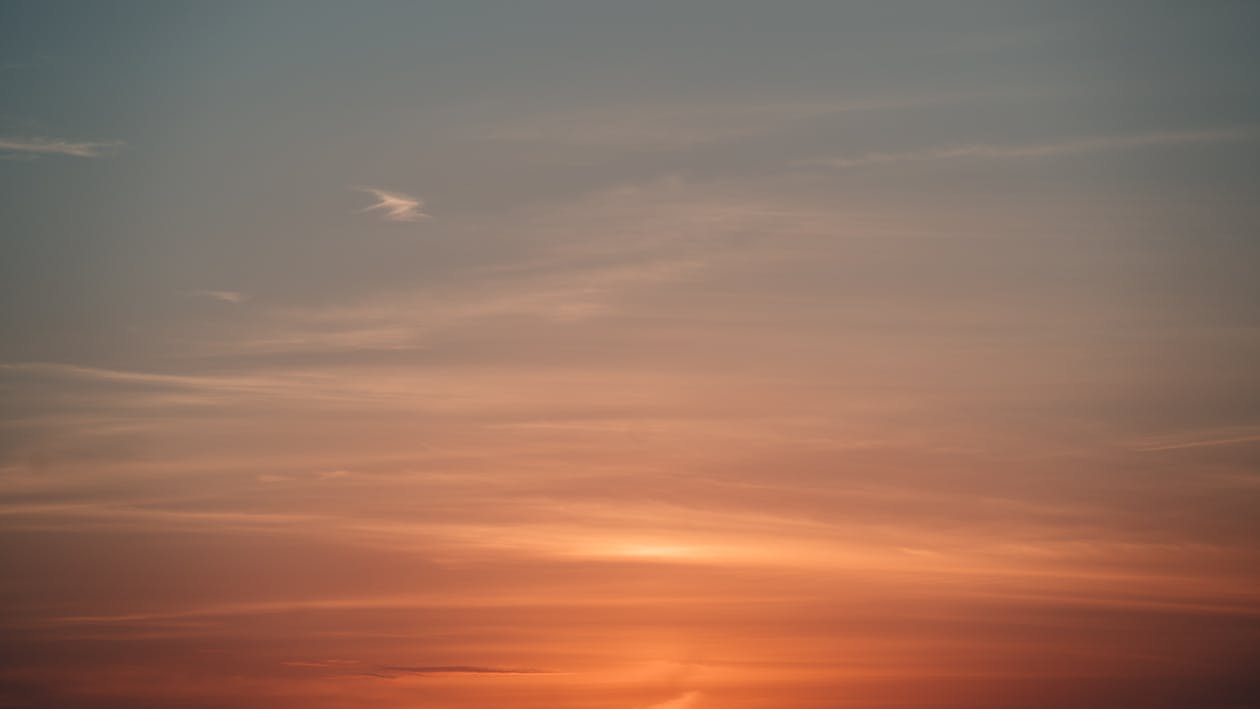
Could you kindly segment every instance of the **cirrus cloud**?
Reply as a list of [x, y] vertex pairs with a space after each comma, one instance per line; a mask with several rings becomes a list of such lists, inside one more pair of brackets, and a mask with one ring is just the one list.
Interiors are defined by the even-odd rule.
[[1148, 133], [1105, 137], [1080, 138], [1053, 142], [1007, 145], [977, 144], [952, 145], [911, 151], [866, 153], [849, 157], [808, 159], [797, 161], [796, 165], [836, 168], [851, 168], [885, 164], [960, 159], [1008, 159], [1049, 158], [1108, 150], [1130, 149], [1143, 147], [1243, 141], [1256, 139], [1257, 135], [1255, 129], [1243, 130], [1210, 130]]
[[384, 220], [399, 222], [414, 222], [431, 217], [423, 211], [424, 204], [422, 199], [401, 193], [393, 192], [371, 187], [351, 187], [355, 190], [373, 195], [378, 201], [374, 204], [359, 210], [359, 212], [380, 211]]
[[702, 694], [696, 691], [690, 691], [678, 696], [663, 702], [652, 705], [646, 709], [692, 709], [697, 706]]
[[49, 155], [56, 155], [87, 158], [95, 158], [106, 157], [124, 144], [120, 141], [84, 141], [78, 142], [40, 137], [18, 138], [0, 138], [0, 155], [10, 157], [26, 157], [31, 158]]

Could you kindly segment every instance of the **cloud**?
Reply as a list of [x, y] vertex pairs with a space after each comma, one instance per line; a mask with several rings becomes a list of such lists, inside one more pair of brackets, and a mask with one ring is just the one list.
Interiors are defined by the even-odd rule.
[[360, 664], [359, 660], [339, 659], [326, 659], [322, 660], [298, 660], [282, 661], [280, 664], [284, 666], [293, 667], [324, 668], [333, 667], [342, 667]]
[[234, 304], [239, 304], [249, 300], [251, 296], [247, 294], [235, 291], [219, 290], [196, 290], [190, 292], [191, 295], [209, 298], [217, 301]]
[[835, 121], [854, 113], [890, 112], [975, 98], [971, 93], [891, 95], [843, 99], [838, 98], [730, 97], [726, 99], [643, 102], [549, 108], [504, 119], [501, 115], [470, 121], [458, 130], [467, 138], [515, 143], [541, 143], [572, 148], [596, 148], [616, 150], [674, 150], [723, 142], [751, 139], [791, 130], [801, 124], [824, 121]]
[[1195, 448], [1242, 445], [1260, 442], [1260, 431], [1253, 427], [1231, 427], [1217, 430], [1174, 437], [1163, 437], [1145, 441], [1135, 446], [1135, 450], [1145, 452], [1160, 452]]
[[415, 674], [484, 674], [507, 675], [532, 674], [553, 674], [547, 670], [503, 668], [480, 666], [453, 665], [451, 666], [387, 666], [380, 668], [387, 671]]
[[98, 142], [73, 142], [61, 139], [34, 137], [32, 138], [0, 138], [0, 154], [11, 153], [29, 157], [37, 157], [45, 155], [57, 155], [90, 158], [106, 157], [124, 144], [120, 141]]
[[1202, 131], [1161, 132], [1124, 136], [1081, 138], [1054, 142], [1013, 145], [976, 144], [943, 146], [915, 151], [875, 152], [847, 157], [810, 159], [797, 161], [796, 165], [838, 168], [850, 168], [886, 164], [957, 159], [1010, 159], [1052, 157], [1102, 151], [1153, 146], [1241, 141], [1255, 139], [1255, 130], [1206, 130]]
[[794, 256], [795, 238], [825, 232], [834, 221], [828, 212], [808, 211], [764, 197], [670, 177], [592, 191], [579, 199], [521, 210], [478, 223], [481, 233], [514, 235], [505, 256], [415, 287], [377, 291], [350, 302], [304, 308], [277, 308], [264, 313], [272, 322], [232, 342], [223, 337], [206, 347], [240, 353], [378, 351], [432, 348], [446, 334], [481, 326], [499, 327], [509, 320], [570, 324], [613, 318], [636, 307], [635, 299], [681, 284], [708, 279], [729, 270]]
[[623, 105], [550, 112], [524, 117], [514, 117], [511, 123], [482, 127], [476, 137], [515, 142], [543, 142], [586, 147], [603, 147], [621, 149], [674, 149], [726, 140], [746, 138], [787, 128], [798, 122], [855, 112], [895, 109], [932, 102], [921, 97], [847, 102], [805, 101], [785, 101], [674, 103], [659, 105]]
[[351, 189], [371, 194], [380, 201], [359, 211], [364, 212], [376, 210], [381, 210], [384, 220], [399, 222], [414, 222], [431, 217], [423, 211], [423, 201], [415, 197], [400, 193], [386, 191], [370, 187], [352, 187]]
[[697, 706], [701, 696], [701, 692], [691, 691], [661, 703], [651, 705], [648, 709], [691, 709]]
[[281, 383], [281, 379], [269, 376], [222, 377], [129, 371], [46, 362], [0, 363], [0, 373], [28, 374], [38, 377], [60, 378], [177, 388], [220, 391], [274, 391], [273, 387]]

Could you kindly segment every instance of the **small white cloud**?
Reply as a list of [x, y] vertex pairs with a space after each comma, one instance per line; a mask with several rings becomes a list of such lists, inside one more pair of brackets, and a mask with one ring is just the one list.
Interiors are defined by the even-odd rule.
[[392, 192], [370, 187], [352, 187], [352, 189], [371, 194], [379, 201], [359, 211], [364, 212], [378, 210], [383, 213], [383, 218], [389, 221], [402, 222], [414, 222], [431, 217], [423, 211], [424, 202], [415, 197], [400, 193]]
[[45, 155], [57, 155], [90, 158], [106, 157], [124, 144], [120, 141], [104, 142], [73, 142], [61, 139], [34, 137], [32, 138], [0, 138], [0, 154], [20, 155], [30, 157], [37, 157]]
[[234, 304], [240, 304], [249, 300], [250, 296], [241, 292], [222, 290], [198, 290], [190, 292], [192, 295], [209, 298], [217, 301]]
[[692, 709], [697, 706], [702, 694], [696, 691], [691, 691], [661, 703], [652, 705], [646, 709]]

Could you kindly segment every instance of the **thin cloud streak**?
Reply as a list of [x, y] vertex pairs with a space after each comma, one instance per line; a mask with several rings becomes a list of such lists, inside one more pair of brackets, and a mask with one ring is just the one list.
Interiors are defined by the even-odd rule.
[[746, 140], [788, 130], [801, 123], [824, 120], [835, 120], [850, 114], [895, 111], [962, 100], [964, 95], [910, 95], [852, 100], [806, 100], [712, 101], [577, 107], [566, 109], [555, 109], [471, 127], [462, 131], [468, 138], [513, 143], [544, 143], [556, 146], [621, 150], [671, 150], [729, 141]]
[[1243, 445], [1260, 442], [1260, 431], [1255, 428], [1231, 428], [1218, 431], [1203, 432], [1198, 435], [1193, 435], [1178, 437], [1170, 437], [1148, 441], [1136, 446], [1135, 450], [1142, 452], [1158, 452], [1209, 447]]
[[221, 302], [233, 304], [240, 304], [249, 300], [251, 296], [242, 292], [223, 290], [196, 290], [190, 291], [190, 295], [207, 298]]
[[38, 157], [48, 155], [55, 155], [88, 158], [96, 158], [107, 157], [123, 145], [122, 141], [88, 142], [74, 142], [61, 139], [53, 139], [38, 137], [30, 138], [0, 138], [0, 153], [14, 153], [30, 157]]
[[701, 696], [700, 692], [691, 691], [669, 700], [656, 704], [652, 705], [646, 709], [691, 709], [697, 706]]
[[420, 675], [433, 674], [458, 674], [477, 675], [481, 674], [498, 675], [522, 675], [551, 674], [555, 673], [546, 670], [505, 668], [480, 666], [454, 665], [450, 666], [385, 666], [380, 669], [388, 671]]
[[[550, 323], [576, 323], [606, 319], [624, 311], [628, 300], [670, 285], [709, 279], [738, 266], [795, 257], [802, 239], [826, 229], [837, 218], [829, 213], [803, 211], [797, 206], [670, 178], [593, 191], [569, 203], [546, 205], [490, 221], [489, 226], [515, 233], [520, 241], [534, 244], [534, 250], [514, 258], [471, 268], [448, 280], [395, 291], [381, 290], [356, 302], [269, 311], [272, 320], [260, 335], [221, 339], [208, 345], [209, 349], [248, 352], [395, 350], [430, 346], [445, 331], [476, 322], [502, 322], [504, 318], [529, 319]], [[775, 240], [732, 239], [732, 234], [764, 229], [776, 232]], [[568, 234], [599, 234], [597, 239], [572, 239]]]
[[379, 202], [359, 210], [359, 212], [380, 211], [384, 220], [397, 222], [415, 222], [432, 217], [423, 211], [423, 200], [403, 193], [392, 192], [371, 187], [351, 187], [351, 189], [373, 195]]
[[970, 144], [939, 147], [915, 151], [875, 152], [849, 157], [810, 159], [797, 161], [796, 165], [838, 168], [851, 168], [886, 164], [961, 159], [996, 159], [1049, 158], [1095, 152], [1157, 146], [1246, 141], [1256, 139], [1256, 130], [1237, 130], [1161, 132], [1122, 136], [1083, 138], [1053, 142], [1016, 145]]

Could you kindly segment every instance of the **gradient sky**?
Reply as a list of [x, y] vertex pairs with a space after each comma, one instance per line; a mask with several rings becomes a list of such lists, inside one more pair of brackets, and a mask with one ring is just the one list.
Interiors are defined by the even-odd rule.
[[1260, 405], [1260, 50], [1256, 2], [842, 2], [834, 1], [3, 2], [0, 16], [0, 707], [83, 709], [821, 709], [1254, 707], [1260, 702]]

